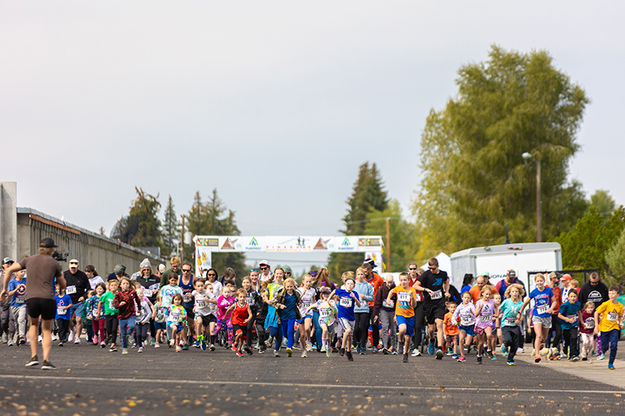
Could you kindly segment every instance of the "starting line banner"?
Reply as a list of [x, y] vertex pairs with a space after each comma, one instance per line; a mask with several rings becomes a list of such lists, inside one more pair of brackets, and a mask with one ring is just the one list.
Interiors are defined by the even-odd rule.
[[382, 257], [383, 240], [381, 236], [195, 236], [193, 240], [195, 244], [196, 271], [210, 267], [212, 253], [237, 252], [299, 253], [326, 252], [360, 252], [365, 253], [365, 259], [372, 257], [377, 264]]

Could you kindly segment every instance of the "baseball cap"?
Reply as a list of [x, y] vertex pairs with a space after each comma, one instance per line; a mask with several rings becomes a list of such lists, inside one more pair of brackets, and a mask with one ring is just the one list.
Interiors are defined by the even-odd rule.
[[57, 247], [57, 246], [52, 238], [46, 237], [41, 240], [40, 243], [39, 247], [44, 248], [52, 248]]
[[158, 269], [160, 273], [164, 273], [166, 269], [166, 266], [163, 264], [159, 264]]
[[126, 269], [126, 268], [124, 265], [118, 264], [114, 266], [113, 271], [116, 274], [121, 274], [125, 273]]
[[145, 258], [140, 264], [140, 269], [149, 268], [151, 268], [151, 264], [148, 258]]
[[290, 266], [286, 265], [283, 268], [283, 269], [285, 273], [289, 273], [292, 274], [292, 268], [291, 270]]
[[268, 261], [267, 260], [263, 260], [258, 264], [261, 265], [265, 265], [269, 266], [270, 265]]
[[507, 273], [509, 277], [513, 277], [512, 278], [516, 277], [516, 273], [515, 270], [511, 269], [507, 271]]
[[366, 263], [370, 265], [374, 268], [377, 267], [377, 266], [374, 261], [374, 260], [370, 258], [370, 259], [365, 260], [364, 263]]
[[13, 261], [10, 257], [5, 257], [2, 262], [2, 265], [12, 263], [10, 264], [14, 263], [14, 259]]
[[69, 262], [70, 268], [73, 265], [78, 266], [79, 262], [77, 259], [71, 259]]
[[561, 276], [561, 280], [572, 280], [572, 276], [571, 275], [567, 273], [568, 274], [565, 274]]

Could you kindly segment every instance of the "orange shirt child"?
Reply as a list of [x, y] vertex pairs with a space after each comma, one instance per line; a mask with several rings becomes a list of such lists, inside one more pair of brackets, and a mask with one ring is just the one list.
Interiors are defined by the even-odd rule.
[[449, 312], [445, 314], [443, 324], [444, 324], [444, 328], [445, 336], [454, 336], [459, 334], [459, 328], [458, 326], [453, 324], [452, 321], [452, 314], [453, 313]]

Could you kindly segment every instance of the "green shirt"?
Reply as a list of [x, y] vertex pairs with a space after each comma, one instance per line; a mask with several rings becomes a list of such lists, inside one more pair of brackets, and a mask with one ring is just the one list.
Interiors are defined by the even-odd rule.
[[113, 308], [113, 300], [115, 296], [112, 292], [108, 291], [102, 295], [100, 301], [103, 305], [104, 313], [104, 315], [115, 315], [118, 313], [118, 309]]

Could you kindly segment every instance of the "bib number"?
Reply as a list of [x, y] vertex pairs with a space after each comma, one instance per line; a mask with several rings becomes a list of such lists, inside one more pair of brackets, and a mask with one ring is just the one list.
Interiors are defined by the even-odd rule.
[[75, 285], [71, 285], [66, 287], [66, 293], [71, 295], [76, 293], [76, 287]]
[[465, 317], [461, 317], [461, 325], [464, 326], [469, 326], [474, 324], [474, 321], [472, 317], [470, 316], [463, 316]]
[[485, 323], [493, 322], [492, 321], [492, 315], [480, 315], [480, 322]]
[[401, 302], [409, 302], [410, 300], [410, 293], [408, 292], [399, 292], [398, 295], [398, 301]]
[[610, 321], [617, 321], [618, 319], [618, 313], [616, 312], [609, 312], [607, 315], [607, 320]]
[[205, 302], [204, 300], [196, 300], [196, 306], [199, 308], [204, 308], [206, 303]]
[[433, 300], [437, 300], [442, 298], [442, 290], [439, 290], [435, 291], [430, 295], [432, 301]]
[[505, 319], [505, 323], [510, 326], [515, 326], [516, 324], [516, 318], [514, 317], [506, 317]]
[[67, 311], [63, 308], [57, 308], [57, 315], [64, 315], [66, 312]]
[[330, 309], [324, 308], [322, 309], [320, 309], [319, 314], [321, 318], [328, 318], [331, 314], [331, 313]]
[[595, 325], [595, 321], [594, 318], [590, 317], [585, 320], [584, 324], [587, 329], [594, 329]]
[[144, 289], [144, 295], [147, 297], [151, 297], [153, 293], [151, 289]]
[[573, 323], [575, 323], [577, 320], [577, 315], [570, 315], [565, 317], [568, 319], [574, 318], [575, 319]]
[[382, 304], [385, 307], [389, 308], [393, 308], [394, 306], [394, 301], [392, 300], [390, 301], [384, 300]]
[[352, 299], [348, 297], [344, 297], [340, 299], [340, 305], [343, 307], [350, 308], [352, 305]]
[[537, 310], [538, 314], [546, 314], [548, 312], [549, 306], [550, 305], [545, 304], [537, 307]]
[[192, 296], [188, 293], [187, 293], [183, 295], [183, 299], [184, 303], [188, 303], [191, 302], [192, 298]]

